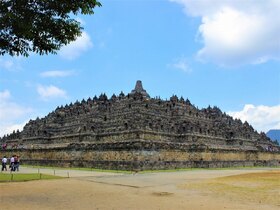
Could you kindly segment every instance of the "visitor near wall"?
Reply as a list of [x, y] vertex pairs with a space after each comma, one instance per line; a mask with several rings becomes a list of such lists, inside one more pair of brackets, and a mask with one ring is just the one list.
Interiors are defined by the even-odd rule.
[[10, 158], [10, 170], [13, 171], [14, 171], [15, 168], [14, 167], [15, 165], [14, 164], [15, 160], [14, 155]]
[[5, 155], [2, 159], [2, 171], [4, 171], [4, 168], [6, 172], [7, 170], [7, 166], [6, 168], [7, 163], [7, 159]]
[[18, 155], [14, 157], [14, 171], [19, 171], [20, 160]]

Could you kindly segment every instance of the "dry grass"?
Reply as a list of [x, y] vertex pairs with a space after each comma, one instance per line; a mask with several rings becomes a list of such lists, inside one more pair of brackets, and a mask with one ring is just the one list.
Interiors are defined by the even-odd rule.
[[182, 188], [187, 189], [185, 188], [196, 190], [208, 192], [214, 196], [225, 196], [232, 199], [242, 202], [242, 201], [267, 204], [270, 205], [276, 205], [280, 206], [280, 171], [269, 171], [271, 172], [253, 173], [243, 174], [212, 179], [209, 179], [202, 182], [197, 182], [183, 185]]

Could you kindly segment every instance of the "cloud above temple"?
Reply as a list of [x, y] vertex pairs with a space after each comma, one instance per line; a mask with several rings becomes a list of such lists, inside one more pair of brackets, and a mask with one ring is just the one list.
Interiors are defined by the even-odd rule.
[[41, 77], [65, 77], [70, 76], [74, 74], [74, 71], [64, 71], [58, 70], [54, 70], [52, 71], [45, 71], [41, 73], [40, 74]]
[[241, 111], [231, 111], [227, 113], [235, 118], [241, 119], [244, 123], [246, 121], [250, 123], [258, 132], [262, 131], [266, 132], [271, 129], [280, 129], [280, 105], [272, 106], [267, 106], [261, 105], [257, 106], [250, 104], [246, 104]]
[[30, 115], [33, 111], [33, 109], [32, 108], [23, 106], [14, 102], [13, 102], [12, 98], [13, 98], [9, 90], [0, 91], [0, 137], [6, 134], [8, 134], [18, 129], [21, 130], [25, 124], [26, 123], [26, 119], [30, 117]]
[[192, 72], [192, 70], [189, 64], [188, 59], [184, 56], [177, 58], [173, 61], [173, 63], [168, 65], [168, 66], [179, 70], [184, 72], [188, 73]]
[[280, 60], [280, 38], [279, 34], [280, 28], [280, 2], [276, 0], [257, 1], [257, 0], [238, 1], [234, 0], [215, 0], [211, 1], [193, 0], [169, 0], [180, 4], [183, 6], [185, 12], [188, 16], [199, 17], [201, 21], [198, 31], [197, 38], [204, 46], [197, 52], [197, 56], [201, 61], [212, 62], [221, 66], [237, 66], [245, 64], [257, 64], [266, 62], [270, 60]]
[[10, 69], [14, 66], [14, 62], [13, 62], [10, 60], [6, 60], [0, 59], [0, 66], [5, 69]]
[[22, 69], [20, 62], [21, 58], [22, 58], [21, 56], [17, 57], [4, 56], [3, 58], [0, 58], [0, 70], [14, 71], [18, 71]]
[[59, 88], [53, 85], [46, 86], [40, 85], [38, 85], [37, 90], [37, 92], [42, 100], [47, 101], [56, 98], [67, 98], [67, 94], [65, 90]]
[[61, 57], [70, 60], [72, 60], [77, 58], [83, 53], [90, 49], [93, 45], [90, 37], [88, 33], [84, 32], [83, 32], [81, 36], [79, 37], [73, 42], [61, 48], [61, 49], [58, 53]]

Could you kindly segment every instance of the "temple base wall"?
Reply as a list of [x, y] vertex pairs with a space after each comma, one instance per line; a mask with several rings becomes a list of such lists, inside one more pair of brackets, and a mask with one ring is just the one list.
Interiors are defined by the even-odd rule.
[[40, 165], [49, 166], [76, 167], [82, 167], [106, 169], [125, 170], [148, 170], [165, 169], [188, 168], [212, 168], [258, 166], [280, 167], [280, 153], [276, 153], [255, 151], [234, 151], [212, 150], [191, 150], [187, 151], [173, 150], [136, 150], [102, 151], [98, 150], [63, 148], [57, 148], [55, 149], [23, 149], [0, 151], [1, 156], [5, 155], [9, 157], [14, 154], [19, 155], [22, 164]]

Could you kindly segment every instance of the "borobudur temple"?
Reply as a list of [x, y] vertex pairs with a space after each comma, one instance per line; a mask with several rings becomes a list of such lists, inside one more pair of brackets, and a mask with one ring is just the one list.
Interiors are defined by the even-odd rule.
[[168, 100], [163, 100], [157, 97], [152, 99], [143, 87], [141, 81], [137, 81], [135, 88], [127, 96], [122, 92], [118, 95], [113, 94], [109, 99], [105, 94], [59, 107], [42, 119], [31, 120], [26, 124], [21, 132], [17, 131], [5, 136], [0, 139], [2, 146], [0, 153], [8, 155], [17, 154], [21, 156], [21, 162], [28, 164], [75, 167], [90, 167], [106, 169], [133, 170], [160, 169], [167, 169], [197, 167], [207, 168], [212, 167], [257, 166], [279, 166], [280, 156], [279, 146], [274, 143], [263, 133], [258, 133], [248, 122], [242, 123], [240, 119], [235, 119], [223, 112], [217, 107], [211, 107], [200, 109], [196, 108], [188, 99], [178, 98], [175, 94]]

